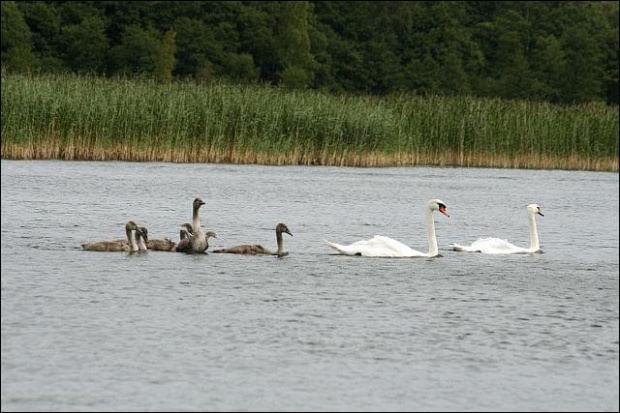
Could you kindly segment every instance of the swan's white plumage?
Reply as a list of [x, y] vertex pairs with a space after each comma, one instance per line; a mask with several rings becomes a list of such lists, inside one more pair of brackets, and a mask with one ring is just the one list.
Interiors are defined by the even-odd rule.
[[437, 198], [428, 202], [425, 216], [427, 235], [429, 246], [429, 252], [425, 253], [415, 250], [400, 242], [385, 236], [376, 235], [372, 239], [366, 240], [358, 241], [349, 245], [343, 245], [327, 241], [326, 242], [328, 246], [345, 255], [359, 255], [369, 257], [386, 257], [390, 258], [403, 257], [433, 257], [438, 255], [438, 248], [435, 233], [433, 213], [437, 211], [449, 217], [445, 203]]
[[495, 238], [481, 238], [474, 242], [469, 246], [464, 246], [457, 244], [451, 244], [451, 245], [455, 251], [470, 252], [480, 252], [482, 253], [499, 255], [504, 254], [527, 253], [536, 252], [529, 249], [516, 246], [503, 239]]
[[481, 238], [474, 242], [469, 246], [465, 246], [457, 244], [450, 244], [454, 251], [469, 252], [477, 252], [494, 255], [532, 253], [540, 251], [540, 247], [536, 223], [535, 215], [539, 215], [544, 216], [539, 205], [535, 204], [531, 204], [527, 206], [527, 210], [530, 232], [530, 248], [525, 248], [519, 247], [512, 244], [506, 240], [497, 238]]
[[385, 236], [377, 235], [369, 240], [364, 240], [353, 243], [349, 245], [342, 245], [335, 243], [327, 242], [327, 245], [343, 254], [350, 255], [360, 255], [370, 257], [418, 257], [427, 256], [429, 255], [412, 249], [406, 245], [400, 242]]

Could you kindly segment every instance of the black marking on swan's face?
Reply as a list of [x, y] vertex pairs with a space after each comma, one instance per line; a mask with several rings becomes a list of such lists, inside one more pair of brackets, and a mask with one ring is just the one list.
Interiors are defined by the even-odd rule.
[[442, 214], [448, 217], [450, 217], [450, 215], [448, 211], [447, 210], [447, 205], [443, 202], [439, 200], [435, 200], [435, 204], [437, 205], [437, 210]]
[[276, 232], [285, 233], [286, 233], [291, 236], [293, 236], [293, 235], [289, 230], [285, 224], [281, 223], [279, 223], [276, 228]]
[[527, 206], [528, 210], [535, 214], [537, 214], [541, 216], [545, 216], [543, 214], [540, 206], [536, 204], [531, 204]]

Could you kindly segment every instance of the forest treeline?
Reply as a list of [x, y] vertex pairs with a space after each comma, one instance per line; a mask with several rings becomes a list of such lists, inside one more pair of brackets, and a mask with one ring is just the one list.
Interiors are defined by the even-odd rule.
[[1, 50], [3, 71], [22, 73], [74, 73], [105, 76], [145, 76], [165, 82], [175, 79], [192, 79], [199, 82], [226, 82], [238, 84], [264, 83], [298, 89], [306, 88], [335, 93], [386, 95], [398, 93], [435, 96], [462, 95], [568, 103], [599, 101], [618, 104], [619, 17], [618, 2], [544, 1], [429, 1], [423, 2], [311, 1], [2, 1]]

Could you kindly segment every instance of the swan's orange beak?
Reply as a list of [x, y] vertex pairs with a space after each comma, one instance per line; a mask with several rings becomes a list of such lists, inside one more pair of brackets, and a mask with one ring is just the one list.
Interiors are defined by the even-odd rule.
[[448, 217], [450, 217], [450, 215], [448, 211], [447, 210], [446, 206], [442, 205], [440, 205], [439, 208], [439, 212]]

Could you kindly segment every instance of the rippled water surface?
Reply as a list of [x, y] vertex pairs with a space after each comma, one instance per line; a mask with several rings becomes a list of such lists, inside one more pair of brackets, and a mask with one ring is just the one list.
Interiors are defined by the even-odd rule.
[[[402, 411], [409, 410], [548, 410], [619, 410], [618, 336], [619, 290], [619, 174], [588, 172], [423, 168], [371, 169], [117, 163], [2, 161], [2, 300], [1, 304], [2, 410], [128, 410], [310, 410], [333, 411], [360, 410]], [[285, 238], [290, 255], [281, 259], [269, 256], [196, 255], [156, 252], [139, 254], [82, 252], [79, 245], [84, 242], [124, 237], [124, 223], [131, 218], [150, 229], [150, 238], [178, 237], [179, 224], [191, 220], [191, 202], [197, 195], [207, 202], [201, 211], [203, 228], [219, 233], [209, 249], [251, 242], [275, 248], [274, 225], [284, 221], [295, 236]], [[420, 250], [427, 250], [422, 207], [433, 197], [446, 202], [452, 218], [435, 214], [440, 258], [388, 259], [339, 256], [325, 246], [323, 239], [347, 243], [378, 234], [390, 236]], [[527, 247], [529, 242], [525, 205], [538, 202], [546, 215], [537, 219], [543, 255], [493, 256], [452, 252], [447, 246], [453, 242], [468, 244], [482, 236], [497, 236]]]

